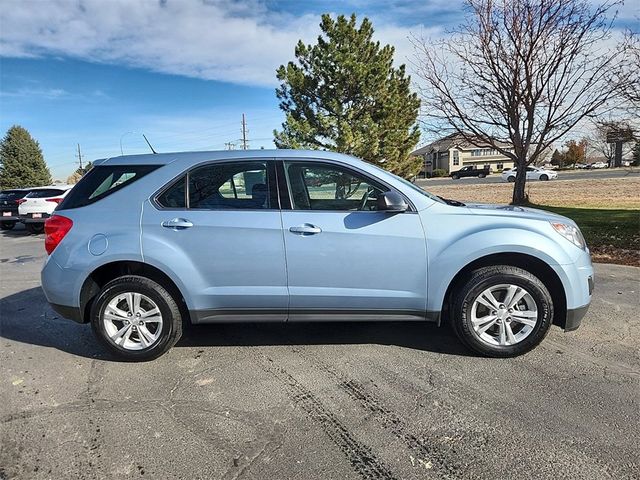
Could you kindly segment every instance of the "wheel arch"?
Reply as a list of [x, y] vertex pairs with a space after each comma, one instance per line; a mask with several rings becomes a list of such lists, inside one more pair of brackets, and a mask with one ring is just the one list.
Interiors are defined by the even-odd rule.
[[553, 324], [564, 328], [567, 315], [567, 302], [564, 284], [556, 272], [549, 264], [537, 257], [528, 254], [516, 252], [498, 253], [486, 255], [472, 261], [459, 270], [448, 285], [443, 299], [441, 321], [446, 323], [449, 319], [449, 314], [453, 293], [460, 285], [466, 281], [474, 270], [487, 266], [506, 265], [521, 268], [528, 271], [540, 279], [547, 288], [552, 298], [554, 306], [554, 313]]
[[185, 298], [177, 284], [164, 272], [155, 266], [143, 262], [131, 260], [120, 260], [107, 263], [100, 266], [91, 272], [85, 280], [80, 290], [80, 296], [79, 300], [81, 317], [82, 324], [90, 321], [90, 313], [93, 302], [104, 285], [116, 278], [126, 275], [137, 275], [148, 278], [163, 286], [174, 298], [180, 309], [183, 320], [189, 319], [189, 311], [186, 303]]

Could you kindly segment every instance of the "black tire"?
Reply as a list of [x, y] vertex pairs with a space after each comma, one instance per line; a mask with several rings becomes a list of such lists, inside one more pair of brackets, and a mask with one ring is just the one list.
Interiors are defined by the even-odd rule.
[[515, 182], [516, 178], [515, 176], [509, 176], [507, 179], [507, 180], [509, 183], [513, 183]]
[[[180, 338], [182, 334], [182, 316], [176, 300], [163, 286], [145, 277], [129, 275], [114, 279], [103, 287], [91, 308], [91, 323], [95, 334], [104, 345], [120, 359], [128, 361], [145, 361], [157, 358], [169, 350]], [[147, 348], [139, 350], [129, 350], [115, 344], [110, 340], [101, 318], [107, 305], [115, 296], [125, 292], [131, 292], [143, 294], [155, 302], [159, 309], [163, 319], [161, 334], [157, 341]]]
[[[452, 300], [451, 309], [451, 321], [453, 329], [461, 341], [472, 350], [482, 355], [490, 357], [514, 357], [530, 351], [544, 339], [552, 323], [554, 310], [552, 297], [543, 282], [531, 273], [518, 267], [501, 265], [481, 268], [472, 272], [463, 284], [458, 286], [457, 291]], [[482, 292], [491, 287], [503, 284], [510, 284], [524, 288], [531, 296], [537, 305], [538, 317], [535, 325], [529, 334], [519, 342], [513, 345], [492, 345], [482, 340], [472, 327], [471, 314], [473, 303]]]
[[455, 180], [460, 179], [460, 176], [458, 175], [452, 175], [452, 177], [451, 178]]
[[544, 174], [542, 174], [539, 178], [539, 180], [544, 181], [548, 181], [549, 179], [548, 175]]
[[40, 234], [44, 232], [44, 223], [26, 223], [25, 226], [28, 232], [32, 234]]
[[486, 176], [486, 174], [479, 174], [478, 177], [481, 178], [485, 178]]
[[0, 228], [3, 230], [10, 230], [14, 228], [16, 223], [15, 221], [9, 221], [7, 222], [1, 222], [0, 224]]

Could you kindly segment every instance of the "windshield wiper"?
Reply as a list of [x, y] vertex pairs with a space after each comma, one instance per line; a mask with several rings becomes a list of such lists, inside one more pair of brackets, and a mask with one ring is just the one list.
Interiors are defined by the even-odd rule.
[[442, 200], [447, 204], [453, 206], [465, 206], [465, 204], [459, 201], [445, 198], [440, 196], [437, 197], [440, 198]]

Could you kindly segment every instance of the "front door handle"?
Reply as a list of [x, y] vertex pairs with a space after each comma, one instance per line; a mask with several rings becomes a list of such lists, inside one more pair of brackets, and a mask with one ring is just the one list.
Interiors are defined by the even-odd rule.
[[182, 218], [175, 218], [170, 220], [164, 221], [161, 225], [166, 228], [170, 228], [178, 230], [184, 229], [188, 228], [193, 227], [193, 223], [186, 219]]
[[293, 226], [289, 228], [289, 231], [293, 233], [302, 235], [304, 236], [309, 235], [313, 235], [318, 234], [322, 232], [321, 228], [311, 224], [306, 223], [299, 226]]

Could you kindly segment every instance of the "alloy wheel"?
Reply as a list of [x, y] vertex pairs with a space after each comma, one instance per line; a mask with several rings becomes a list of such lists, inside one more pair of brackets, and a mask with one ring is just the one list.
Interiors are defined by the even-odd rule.
[[483, 342], [492, 346], [510, 346], [521, 342], [531, 334], [535, 327], [539, 318], [537, 305], [530, 293], [522, 287], [511, 284], [501, 284], [486, 288], [473, 302], [471, 310], [471, 320], [474, 333]]
[[142, 294], [134, 292], [125, 292], [117, 295], [109, 301], [102, 314], [102, 321], [109, 340], [116, 346], [129, 350], [140, 350], [149, 348], [157, 342], [162, 333], [163, 319], [158, 305], [148, 297]]

